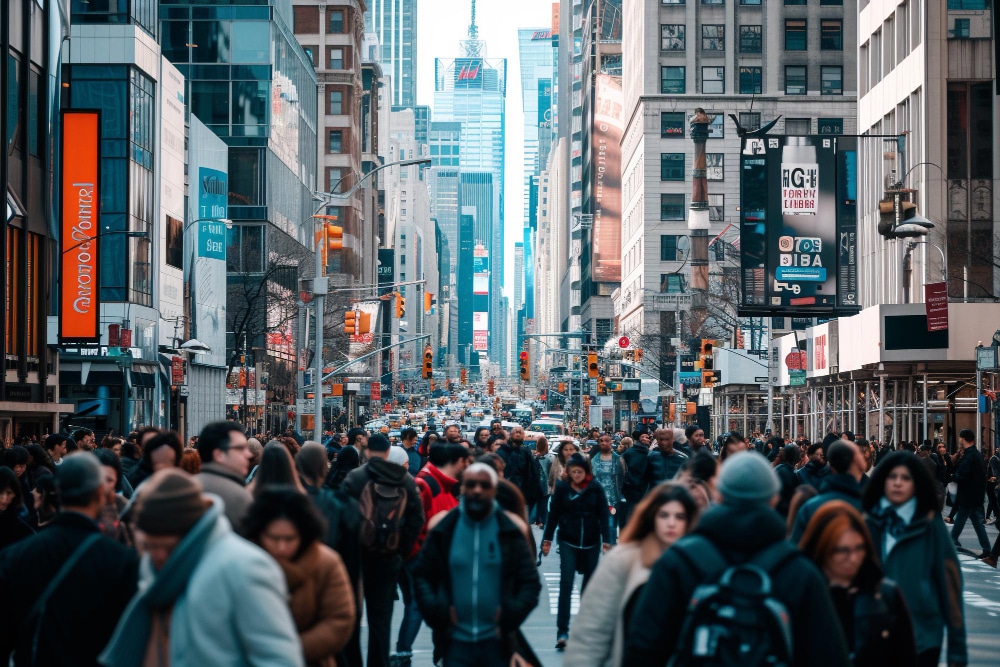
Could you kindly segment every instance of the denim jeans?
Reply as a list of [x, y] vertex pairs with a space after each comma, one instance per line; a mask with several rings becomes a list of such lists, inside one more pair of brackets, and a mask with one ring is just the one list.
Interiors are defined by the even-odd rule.
[[957, 546], [965, 524], [968, 519], [972, 519], [972, 524], [978, 538], [982, 552], [989, 552], [991, 548], [984, 526], [984, 513], [982, 505], [971, 507], [961, 507], [957, 509], [952, 532], [952, 538]]
[[590, 578], [597, 566], [601, 550], [601, 545], [583, 549], [576, 548], [559, 543], [560, 567], [560, 583], [557, 619], [557, 635], [563, 635], [568, 634], [570, 622], [572, 590], [577, 571], [583, 573], [583, 580], [580, 592], [581, 597]]
[[404, 614], [399, 630], [396, 648], [396, 653], [410, 653], [414, 642], [421, 628], [422, 620], [416, 600], [414, 578], [412, 572], [416, 565], [419, 558], [414, 558], [404, 562], [400, 571], [399, 583], [404, 604]]

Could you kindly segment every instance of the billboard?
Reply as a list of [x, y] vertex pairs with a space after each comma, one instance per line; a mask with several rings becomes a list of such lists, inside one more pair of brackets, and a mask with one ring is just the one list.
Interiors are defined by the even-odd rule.
[[473, 265], [473, 295], [489, 295], [489, 261], [488, 252], [484, 246], [480, 244], [474, 248]]
[[854, 143], [850, 139], [816, 136], [767, 136], [745, 139], [741, 157], [741, 214], [740, 235], [742, 294], [739, 311], [740, 316], [761, 315], [793, 316], [850, 314], [858, 311], [856, 264], [856, 211], [854, 205], [856, 176]]
[[621, 281], [621, 158], [620, 145], [623, 129], [623, 96], [621, 79], [607, 74], [596, 74], [592, 165], [593, 195], [592, 278], [594, 282], [615, 283]]
[[[379, 264], [377, 269], [378, 281], [379, 286], [392, 285], [395, 281], [394, 264], [395, 260], [393, 248], [380, 248], [378, 251], [378, 260]], [[379, 293], [389, 293], [392, 289], [382, 289]]]
[[488, 351], [488, 346], [489, 312], [473, 312], [473, 351]]
[[61, 342], [87, 343], [100, 341], [100, 307], [98, 270], [100, 215], [99, 217], [100, 113], [95, 110], [64, 110], [62, 114], [61, 228], [59, 338]]

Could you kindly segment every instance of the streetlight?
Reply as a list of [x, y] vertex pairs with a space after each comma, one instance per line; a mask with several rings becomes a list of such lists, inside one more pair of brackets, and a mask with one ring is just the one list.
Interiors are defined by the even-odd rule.
[[[322, 443], [322, 388], [324, 363], [323, 356], [323, 329], [325, 317], [325, 297], [328, 292], [327, 278], [323, 276], [322, 253], [317, 246], [316, 253], [315, 274], [313, 284], [313, 293], [316, 303], [316, 313], [314, 389], [314, 438]], [[336, 202], [348, 201], [367, 179], [382, 169], [397, 166], [403, 167], [431, 163], [431, 158], [417, 158], [382, 164], [361, 176], [353, 186], [343, 193], [336, 193], [337, 189], [346, 176], [337, 181], [331, 188], [331, 192], [324, 193], [320, 192], [314, 193], [314, 199], [321, 202], [313, 215], [313, 220], [325, 208]]]
[[215, 222], [224, 224], [227, 229], [231, 229], [233, 226], [233, 220], [226, 218], [219, 218], [210, 217], [206, 218], [198, 218], [187, 223], [182, 230], [182, 234], [188, 230], [192, 226], [200, 222]]

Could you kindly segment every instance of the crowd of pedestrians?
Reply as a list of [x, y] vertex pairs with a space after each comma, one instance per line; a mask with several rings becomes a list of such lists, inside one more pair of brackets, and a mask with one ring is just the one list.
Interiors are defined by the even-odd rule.
[[[935, 446], [877, 447], [851, 433], [831, 434], [821, 443], [725, 434], [713, 448], [701, 428], [638, 430], [625, 438], [592, 429], [581, 444], [568, 437], [526, 443], [522, 427], [507, 432], [498, 421], [467, 440], [453, 424], [440, 435], [404, 429], [396, 446], [384, 435], [355, 428], [322, 444], [285, 436], [260, 442], [231, 421], [209, 424], [185, 447], [176, 434], [151, 428], [99, 442], [86, 429], [2, 450], [0, 474], [0, 664], [108, 666], [253, 665], [406, 667], [413, 664], [413, 646], [424, 624], [433, 637], [435, 665], [488, 667], [542, 665], [520, 629], [540, 600], [540, 559], [559, 557], [556, 644], [568, 666], [667, 665], [923, 666], [967, 664], [958, 539], [965, 523], [973, 522], [984, 562], [996, 567], [997, 545], [990, 545], [982, 526], [996, 518], [997, 456], [985, 460], [970, 431], [961, 432], [956, 454]], [[580, 611], [573, 619], [570, 604], [577, 575], [582, 575]], [[391, 636], [396, 596], [404, 602], [398, 635]], [[366, 619], [367, 647], [362, 651], [362, 619]]]

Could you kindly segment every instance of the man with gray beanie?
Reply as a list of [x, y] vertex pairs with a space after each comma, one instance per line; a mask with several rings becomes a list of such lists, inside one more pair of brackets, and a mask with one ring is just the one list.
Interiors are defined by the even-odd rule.
[[134, 551], [101, 534], [97, 519], [108, 498], [101, 465], [92, 453], [78, 453], [66, 457], [57, 469], [56, 480], [62, 500], [61, 510], [42, 532], [0, 551], [0, 651], [0, 665], [7, 666], [12, 655], [14, 666], [40, 665], [92, 666], [97, 664], [97, 657], [113, 633], [115, 625], [135, 590], [137, 583], [138, 559]]
[[622, 663], [658, 667], [666, 665], [680, 645], [681, 634], [695, 590], [701, 585], [714, 583], [731, 566], [753, 563], [768, 573], [772, 587], [771, 597], [783, 604], [788, 613], [793, 640], [791, 664], [796, 667], [840, 667], [851, 664], [840, 624], [830, 622], [836, 615], [825, 579], [809, 560], [785, 540], [785, 524], [773, 507], [777, 501], [781, 484], [767, 460], [754, 451], [734, 454], [723, 463], [716, 485], [724, 501], [703, 514], [693, 532], [670, 547], [656, 562], [632, 613], [632, 618], [641, 618], [644, 622], [629, 624], [626, 633], [626, 652]]
[[343, 483], [343, 488], [347, 494], [358, 500], [361, 518], [362, 570], [365, 603], [369, 630], [367, 667], [389, 667], [391, 621], [396, 587], [403, 558], [409, 556], [423, 527], [424, 517], [422, 501], [412, 476], [401, 466], [389, 461], [391, 446], [389, 438], [377, 432], [367, 440], [368, 462], [348, 474]]
[[139, 493], [133, 510], [137, 544], [143, 555], [140, 571], [142, 585], [127, 607], [99, 662], [108, 667], [130, 667], [149, 664], [277, 667], [302, 666], [304, 661], [298, 633], [287, 604], [288, 592], [281, 568], [264, 550], [235, 534], [224, 514], [223, 501], [217, 496], [204, 494], [200, 481], [182, 470], [173, 467], [156, 472], [147, 479]]

